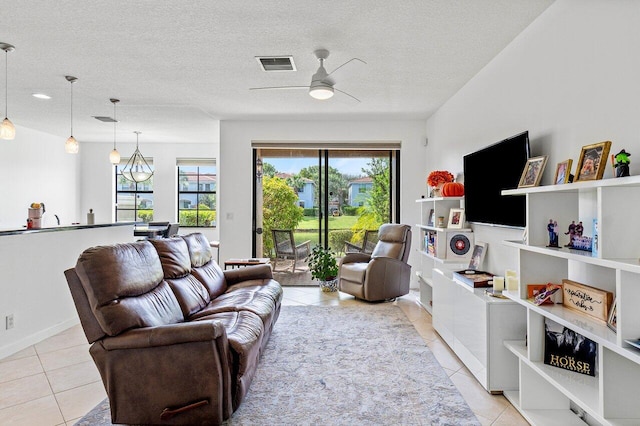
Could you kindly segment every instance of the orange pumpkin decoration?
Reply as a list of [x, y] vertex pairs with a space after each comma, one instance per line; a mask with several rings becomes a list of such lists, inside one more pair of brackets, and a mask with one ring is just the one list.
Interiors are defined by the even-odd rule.
[[464, 184], [457, 182], [448, 182], [443, 185], [441, 191], [442, 196], [447, 197], [458, 197], [464, 195]]

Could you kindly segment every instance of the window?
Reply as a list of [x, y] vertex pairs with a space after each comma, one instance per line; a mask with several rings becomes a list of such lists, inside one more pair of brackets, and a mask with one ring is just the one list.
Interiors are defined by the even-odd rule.
[[217, 190], [217, 174], [216, 165], [214, 160], [178, 160], [178, 220], [181, 227], [216, 227], [217, 212], [216, 210], [217, 200], [216, 192]]
[[363, 185], [359, 186], [358, 191], [358, 192], [362, 194], [362, 193], [366, 193], [368, 188], [366, 186]]
[[[153, 176], [146, 181], [139, 183], [133, 182], [125, 179], [121, 173], [125, 166], [125, 162], [116, 166], [116, 172], [115, 217], [116, 222], [125, 222], [142, 221], [147, 223], [153, 220], [153, 206], [154, 202], [153, 185]], [[152, 170], [153, 170], [153, 164], [151, 160], [147, 159]]]

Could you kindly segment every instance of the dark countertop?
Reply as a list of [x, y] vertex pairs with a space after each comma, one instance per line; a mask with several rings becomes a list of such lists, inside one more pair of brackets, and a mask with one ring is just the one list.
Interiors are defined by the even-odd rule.
[[26, 227], [21, 229], [12, 229], [0, 230], [0, 236], [14, 235], [46, 232], [69, 231], [82, 229], [99, 228], [119, 226], [129, 226], [136, 225], [136, 222], [119, 222], [117, 223], [89, 224], [65, 225], [49, 227], [45, 227], [37, 229], [26, 229]]

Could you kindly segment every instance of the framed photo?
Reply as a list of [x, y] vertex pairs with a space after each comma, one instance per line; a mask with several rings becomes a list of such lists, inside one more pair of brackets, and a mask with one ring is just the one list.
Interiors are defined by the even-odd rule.
[[554, 184], [558, 185], [559, 184], [563, 184], [571, 182], [571, 176], [572, 158], [564, 161], [557, 164], [555, 177], [554, 180]]
[[477, 271], [482, 270], [484, 259], [486, 252], [487, 243], [481, 242], [477, 242], [474, 247], [471, 258], [469, 264], [468, 269]]
[[577, 165], [575, 181], [598, 180], [602, 179], [606, 166], [612, 141], [605, 141], [599, 143], [583, 146], [581, 152]]
[[464, 209], [460, 208], [451, 208], [449, 214], [448, 228], [455, 229], [460, 229], [464, 227], [465, 218]]
[[427, 226], [435, 226], [435, 209], [431, 209], [430, 212], [428, 219]]
[[617, 298], [614, 298], [611, 307], [607, 322], [607, 326], [615, 332], [617, 332]]
[[545, 155], [528, 159], [523, 171], [518, 187], [518, 188], [529, 187], [534, 187], [539, 185], [547, 160], [548, 156]]

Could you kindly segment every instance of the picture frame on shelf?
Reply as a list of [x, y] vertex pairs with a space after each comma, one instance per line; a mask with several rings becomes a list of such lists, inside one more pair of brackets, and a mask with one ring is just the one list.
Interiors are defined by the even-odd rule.
[[564, 161], [559, 163], [558, 163], [556, 167], [556, 171], [554, 180], [554, 184], [558, 185], [559, 184], [563, 184], [572, 182], [573, 175], [571, 175], [572, 159], [568, 159]]
[[487, 243], [481, 242], [476, 242], [473, 250], [469, 264], [468, 269], [473, 270], [482, 270], [482, 265], [483, 267], [484, 260], [486, 253]]
[[463, 229], [465, 220], [464, 208], [450, 208], [449, 216], [447, 228], [454, 229]]
[[612, 302], [607, 322], [607, 325], [612, 331], [617, 332], [617, 298], [614, 298], [613, 302]]
[[428, 217], [427, 226], [435, 226], [435, 209], [431, 209]]
[[539, 185], [548, 157], [549, 156], [544, 155], [542, 156], [534, 157], [528, 159], [523, 170], [520, 181], [519, 180], [518, 188], [534, 187]]
[[610, 140], [588, 145], [582, 147], [579, 159], [577, 165], [575, 181], [599, 180], [603, 177], [607, 162], [612, 142]]

